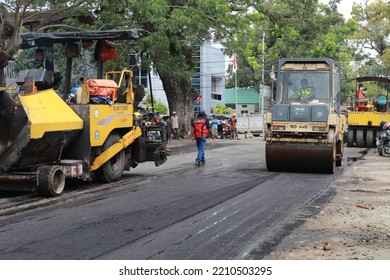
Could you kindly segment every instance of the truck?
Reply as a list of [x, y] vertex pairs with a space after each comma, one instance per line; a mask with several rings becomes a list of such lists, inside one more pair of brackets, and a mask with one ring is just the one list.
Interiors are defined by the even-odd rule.
[[[381, 130], [381, 123], [390, 121], [389, 102], [390, 79], [382, 76], [364, 76], [355, 78], [357, 89], [354, 104], [347, 114], [347, 122], [348, 126], [347, 133], [347, 147], [365, 147], [369, 148], [376, 147], [376, 138]], [[377, 97], [371, 98], [358, 95], [359, 85], [367, 82], [374, 82], [383, 86], [383, 88], [387, 88], [386, 94], [381, 94]]]
[[[97, 77], [86, 80], [80, 87], [77, 98], [71, 95], [72, 59], [78, 56], [72, 53], [82, 42], [88, 42], [88, 46], [94, 45], [98, 48], [108, 40], [123, 40], [134, 41], [145, 34], [140, 29], [122, 30], [71, 32], [32, 33], [21, 34], [21, 48], [41, 47], [59, 44], [71, 46], [72, 51], [66, 48], [66, 62], [64, 94], [60, 96], [51, 76], [46, 69], [25, 69], [19, 72], [16, 82], [19, 89], [16, 94], [15, 88], [0, 88], [0, 95], [0, 176], [0, 188], [4, 190], [20, 190], [35, 191], [40, 195], [50, 197], [59, 196], [64, 191], [66, 179], [97, 180], [104, 182], [114, 182], [119, 180], [125, 170], [129, 170], [146, 161], [154, 161], [157, 167], [167, 160], [167, 153], [164, 143], [164, 126], [148, 125], [141, 119], [137, 119], [134, 110], [133, 73], [128, 69], [104, 72], [104, 64], [101, 56], [97, 56]], [[101, 51], [95, 48], [95, 54]]]
[[237, 119], [237, 129], [238, 133], [239, 133], [251, 136], [252, 135], [256, 137], [260, 136], [263, 132], [263, 125], [264, 121], [263, 120], [263, 116], [255, 115], [248, 115], [244, 116], [238, 116]]
[[[276, 90], [274, 104], [272, 111], [266, 114], [264, 127], [266, 146], [265, 153], [267, 169], [271, 171], [280, 171], [334, 173], [337, 166], [341, 166], [343, 157], [344, 149], [343, 135], [346, 128], [346, 117], [340, 114], [340, 93], [341, 69], [340, 64], [328, 58], [283, 58], [278, 61]], [[299, 95], [302, 80], [306, 80], [313, 89], [314, 95], [312, 99], [302, 100]]]

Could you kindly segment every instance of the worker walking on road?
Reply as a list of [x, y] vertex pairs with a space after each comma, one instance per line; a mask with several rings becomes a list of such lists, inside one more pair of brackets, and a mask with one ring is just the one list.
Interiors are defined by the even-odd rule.
[[197, 157], [195, 163], [198, 166], [203, 166], [206, 164], [204, 152], [205, 152], [206, 144], [206, 140], [208, 136], [209, 130], [211, 127], [204, 110], [200, 110], [199, 114], [198, 115], [193, 121], [191, 124], [192, 128], [192, 140], [195, 140], [196, 142], [197, 147], [198, 151]]

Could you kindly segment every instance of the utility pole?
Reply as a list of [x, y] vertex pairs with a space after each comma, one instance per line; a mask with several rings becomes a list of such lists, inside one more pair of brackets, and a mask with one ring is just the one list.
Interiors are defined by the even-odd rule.
[[264, 113], [264, 75], [265, 53], [265, 45], [264, 47], [265, 41], [265, 29], [262, 29], [262, 79], [260, 85], [260, 98], [261, 100], [259, 102], [261, 101], [261, 115], [265, 114]]
[[238, 105], [237, 88], [237, 59], [236, 54], [234, 54], [233, 59], [233, 71], [235, 74], [235, 111], [237, 115], [238, 113]]
[[236, 98], [235, 103], [236, 101], [235, 108], [236, 106], [235, 110], [238, 117], [238, 99], [237, 94], [238, 96], [237, 91], [237, 70], [235, 73], [235, 100]]
[[141, 84], [141, 68], [142, 64], [141, 57], [141, 53], [138, 53], [137, 57], [136, 58], [136, 64], [138, 68], [139, 84], [140, 86]]

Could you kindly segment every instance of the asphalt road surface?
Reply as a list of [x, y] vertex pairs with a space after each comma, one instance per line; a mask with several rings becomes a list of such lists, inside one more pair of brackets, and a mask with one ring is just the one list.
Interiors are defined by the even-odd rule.
[[195, 167], [196, 148], [194, 143], [174, 143], [171, 155], [163, 166], [156, 167], [151, 163], [145, 163], [126, 173], [120, 182], [102, 185], [76, 182], [67, 182], [65, 193], [57, 198], [42, 198], [30, 193], [0, 192], [0, 259], [140, 259], [167, 259], [171, 260], [198, 259], [260, 259], [272, 251], [282, 238], [288, 235], [308, 217], [320, 211], [322, 204], [330, 200], [336, 192], [332, 183], [348, 166], [347, 161], [334, 175], [267, 172], [265, 167], [264, 152], [265, 144], [261, 138], [244, 139], [240, 134], [240, 140], [208, 140], [206, 155], [206, 167]]

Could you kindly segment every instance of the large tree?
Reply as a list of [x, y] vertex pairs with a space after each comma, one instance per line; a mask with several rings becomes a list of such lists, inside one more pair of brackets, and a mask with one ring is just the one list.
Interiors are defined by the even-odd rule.
[[82, 5], [86, 3], [86, 0], [53, 0], [49, 1], [41, 0], [5, 0], [0, 3], [0, 87], [5, 85], [4, 69], [19, 49], [19, 38], [22, 31], [23, 33], [24, 24], [33, 18], [39, 18], [39, 20], [35, 27], [37, 29], [44, 27], [50, 27], [56, 17], [55, 16], [61, 13], [65, 13], [69, 18]]
[[[359, 27], [359, 31], [354, 39], [361, 52], [360, 60], [367, 62], [365, 68], [367, 65], [374, 65], [376, 72], [370, 74], [378, 74], [389, 75], [390, 61], [390, 24], [389, 20], [390, 16], [390, 6], [388, 1], [381, 0], [369, 1], [371, 2], [366, 1], [362, 4], [357, 4], [353, 6], [352, 15], [352, 19], [356, 21]], [[369, 58], [373, 53], [376, 54], [382, 67], [382, 69], [378, 69], [378, 64], [370, 60]]]
[[[110, 23], [117, 26], [138, 27], [146, 30], [151, 33], [139, 41], [139, 48], [148, 55], [143, 57], [143, 63], [149, 64], [161, 79], [165, 93], [166, 93], [170, 111], [176, 111], [180, 117], [179, 126], [190, 132], [190, 120], [193, 115], [193, 103], [199, 94], [191, 85], [191, 77], [195, 76], [196, 64], [196, 52], [203, 43], [208, 40], [224, 38], [229, 35], [237, 24], [232, 13], [233, 7], [229, 5], [229, 1], [223, 0], [193, 0], [189, 1], [173, 0], [147, 0], [143, 1], [133, 0], [123, 0], [119, 5], [112, 5], [112, 1], [102, 1], [97, 11], [100, 19], [109, 19]], [[95, 23], [103, 28], [108, 22], [101, 20]]]

